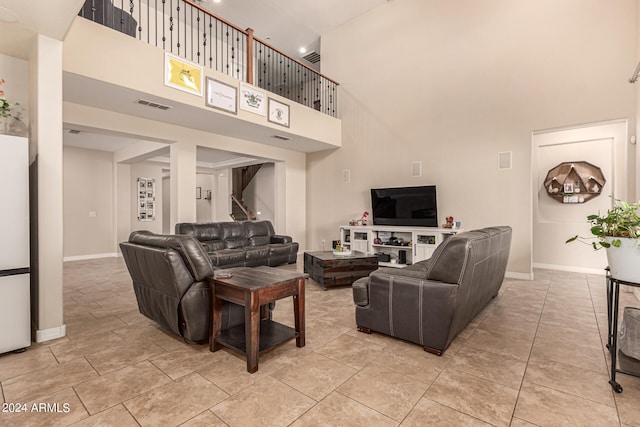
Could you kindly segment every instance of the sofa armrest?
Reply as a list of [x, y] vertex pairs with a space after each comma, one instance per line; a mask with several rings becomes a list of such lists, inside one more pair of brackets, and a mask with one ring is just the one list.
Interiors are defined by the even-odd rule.
[[369, 305], [369, 297], [368, 292], [369, 278], [365, 277], [357, 280], [352, 284], [352, 290], [354, 303], [359, 306], [363, 307]]
[[281, 235], [272, 235], [271, 238], [271, 243], [292, 243], [292, 241], [293, 241], [291, 236]]
[[426, 279], [420, 272], [386, 268], [372, 272], [368, 279], [368, 304], [364, 306], [356, 305], [356, 322], [358, 326], [437, 349], [445, 350], [451, 338], [449, 334], [458, 302], [458, 285], [435, 281]]

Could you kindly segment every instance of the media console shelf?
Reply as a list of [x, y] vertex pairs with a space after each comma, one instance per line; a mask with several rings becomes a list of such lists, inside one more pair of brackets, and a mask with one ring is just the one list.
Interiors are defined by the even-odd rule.
[[340, 226], [340, 239], [343, 246], [353, 251], [363, 252], [369, 255], [380, 254], [380, 258], [389, 258], [389, 261], [379, 261], [378, 266], [398, 267], [400, 268], [430, 258], [438, 245], [442, 243], [449, 237], [461, 231], [460, 229], [435, 228], [422, 227], [384, 226], [346, 226]]

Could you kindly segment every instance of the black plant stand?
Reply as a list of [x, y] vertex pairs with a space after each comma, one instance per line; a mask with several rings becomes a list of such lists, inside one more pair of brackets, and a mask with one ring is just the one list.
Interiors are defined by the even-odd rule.
[[640, 287], [640, 283], [630, 282], [617, 279], [611, 276], [609, 268], [607, 266], [606, 271], [607, 299], [608, 329], [608, 337], [607, 348], [611, 354], [611, 375], [609, 383], [615, 392], [620, 393], [623, 391], [622, 385], [616, 382], [616, 373], [620, 373], [637, 377], [639, 376], [616, 368], [617, 356], [618, 326], [618, 312], [620, 285], [625, 285], [633, 287]]

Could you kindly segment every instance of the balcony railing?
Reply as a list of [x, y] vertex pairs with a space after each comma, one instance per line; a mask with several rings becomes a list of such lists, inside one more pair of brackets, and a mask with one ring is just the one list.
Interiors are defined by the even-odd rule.
[[253, 29], [243, 30], [189, 0], [87, 0], [80, 12], [80, 16], [112, 28], [198, 64], [205, 66], [234, 78], [244, 81], [331, 116], [337, 117], [337, 83], [299, 61], [290, 57], [267, 43], [253, 36]]

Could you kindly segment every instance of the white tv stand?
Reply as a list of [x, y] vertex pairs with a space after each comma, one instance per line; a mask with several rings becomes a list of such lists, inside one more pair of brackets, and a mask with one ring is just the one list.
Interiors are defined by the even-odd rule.
[[[420, 227], [374, 225], [370, 226], [346, 226], [340, 226], [340, 238], [342, 246], [348, 249], [369, 254], [387, 254], [391, 257], [389, 262], [379, 262], [379, 266], [402, 267], [430, 258], [438, 245], [448, 238], [463, 230], [459, 229]], [[406, 264], [399, 263], [398, 259], [400, 250], [405, 250], [406, 258]], [[398, 241], [390, 241], [392, 237]], [[381, 239], [380, 243], [375, 239]]]

